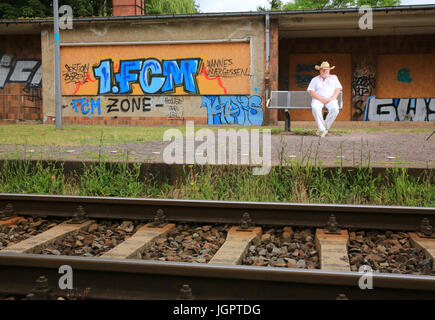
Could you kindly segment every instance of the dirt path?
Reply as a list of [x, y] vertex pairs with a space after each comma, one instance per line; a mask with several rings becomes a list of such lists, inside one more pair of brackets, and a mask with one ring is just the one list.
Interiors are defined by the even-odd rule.
[[[305, 161], [309, 160], [313, 163], [321, 161], [322, 165], [327, 166], [369, 164], [373, 167], [398, 166], [420, 168], [435, 168], [435, 133], [430, 139], [426, 140], [429, 134], [425, 132], [353, 132], [337, 135], [331, 134], [322, 139], [312, 136], [278, 134], [271, 137], [271, 144], [272, 164], [279, 164], [281, 154], [284, 159], [292, 161]], [[128, 156], [129, 161], [154, 162], [163, 162], [163, 151], [169, 142], [156, 141], [144, 143], [127, 143], [100, 148], [96, 146], [64, 147], [50, 146], [22, 146], [0, 145], [0, 158], [26, 158], [54, 160], [96, 160], [100, 158], [106, 160], [124, 160]], [[239, 159], [237, 163], [240, 163], [240, 154], [247, 155], [246, 151], [242, 152], [239, 145], [238, 149]], [[197, 146], [202, 143], [198, 141], [195, 145], [195, 154]]]

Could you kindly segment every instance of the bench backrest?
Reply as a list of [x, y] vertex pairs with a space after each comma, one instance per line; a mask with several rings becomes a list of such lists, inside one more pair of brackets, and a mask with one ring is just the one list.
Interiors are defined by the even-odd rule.
[[[311, 104], [312, 98], [307, 91], [272, 91], [270, 101], [268, 101], [267, 106], [268, 108], [289, 109], [311, 109]], [[340, 110], [343, 104], [342, 97], [342, 92], [340, 92], [337, 98]]]

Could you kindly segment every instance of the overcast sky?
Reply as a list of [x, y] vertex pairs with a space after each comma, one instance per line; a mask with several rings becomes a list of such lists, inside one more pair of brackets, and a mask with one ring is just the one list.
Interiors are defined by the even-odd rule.
[[[238, 12], [255, 11], [258, 6], [268, 7], [268, 0], [196, 0], [200, 7], [200, 11], [204, 13], [213, 12]], [[402, 0], [400, 4], [405, 5], [431, 4], [435, 4], [435, 0]], [[289, 2], [291, 0], [283, 0], [283, 3]]]

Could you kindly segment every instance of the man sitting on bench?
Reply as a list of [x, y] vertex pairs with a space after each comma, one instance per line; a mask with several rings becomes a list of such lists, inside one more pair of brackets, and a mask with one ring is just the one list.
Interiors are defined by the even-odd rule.
[[[339, 112], [339, 107], [337, 97], [342, 89], [342, 87], [336, 75], [330, 75], [330, 70], [334, 69], [336, 66], [330, 67], [329, 62], [323, 61], [320, 66], [316, 65], [314, 69], [319, 70], [320, 74], [312, 79], [307, 89], [312, 98], [312, 103], [311, 103], [313, 115], [317, 123], [318, 127], [317, 134], [323, 137], [325, 137], [337, 116]], [[322, 110], [324, 105], [328, 110], [328, 114], [325, 120], [323, 119]]]

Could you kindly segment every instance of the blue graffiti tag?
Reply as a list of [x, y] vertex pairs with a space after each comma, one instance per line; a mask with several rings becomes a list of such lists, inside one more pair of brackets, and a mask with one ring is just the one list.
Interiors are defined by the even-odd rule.
[[[319, 60], [317, 63], [311, 64], [297, 64], [296, 67], [296, 74], [294, 74], [296, 85], [300, 88], [307, 88], [311, 80], [314, 76], [306, 73], [311, 73], [315, 71], [315, 67], [316, 65], [320, 65], [321, 63]], [[302, 73], [304, 74], [299, 74]]]
[[[141, 71], [139, 79], [141, 88], [145, 93], [152, 94], [158, 92], [163, 85], [166, 80], [166, 77], [158, 77], [154, 75], [162, 75], [162, 69], [161, 65], [159, 61], [155, 59], [149, 59], [145, 61], [145, 62]], [[150, 74], [153, 77], [149, 77]]]
[[201, 107], [206, 107], [207, 109], [208, 124], [229, 124], [252, 125], [262, 125], [264, 113], [262, 106], [262, 101], [261, 97], [257, 96], [202, 96], [202, 103]]
[[73, 110], [74, 108], [75, 112], [79, 112], [79, 108], [83, 115], [87, 115], [90, 119], [94, 113], [94, 109], [97, 109], [98, 115], [101, 115], [100, 98], [98, 98], [95, 102], [93, 98], [91, 98], [90, 102], [89, 100], [85, 98], [80, 98], [82, 99], [78, 99], [72, 100]]
[[98, 94], [104, 94], [108, 93], [117, 94], [125, 94], [133, 92], [132, 85], [138, 83], [143, 93], [150, 94], [158, 94], [171, 93], [175, 92], [176, 87], [183, 87], [184, 91], [190, 94], [199, 94], [198, 84], [196, 78], [201, 70], [202, 62], [202, 58], [195, 58], [171, 60], [163, 60], [162, 62], [152, 57], [147, 59], [140, 59], [120, 61], [119, 72], [114, 75], [113, 68], [113, 63], [110, 59], [106, 60], [101, 60], [99, 65], [93, 67], [94, 77], [99, 81]]
[[411, 76], [410, 78], [410, 73], [408, 69], [407, 68], [403, 68], [398, 71], [397, 80], [400, 82], [405, 82], [410, 83], [412, 80]]

